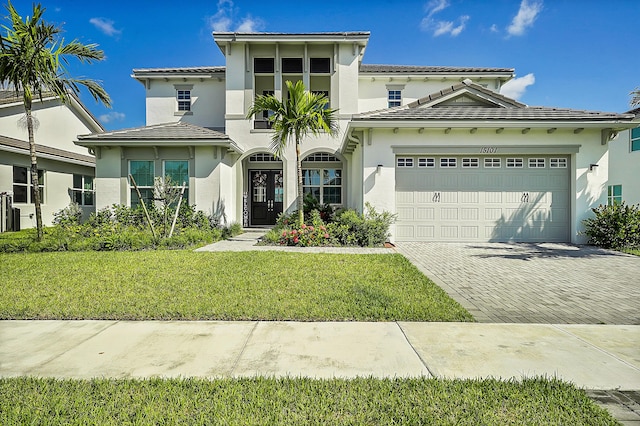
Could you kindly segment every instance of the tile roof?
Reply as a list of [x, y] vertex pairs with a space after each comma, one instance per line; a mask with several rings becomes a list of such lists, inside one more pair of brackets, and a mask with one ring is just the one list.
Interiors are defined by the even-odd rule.
[[[397, 121], [408, 120], [478, 121], [483, 120], [524, 121], [593, 121], [626, 120], [634, 117], [629, 114], [624, 114], [594, 111], [590, 111], [562, 108], [540, 107], [531, 107], [474, 83], [468, 79], [458, 84], [446, 88], [406, 105], [359, 114], [353, 117], [353, 121], [378, 120], [393, 120]], [[451, 98], [455, 98], [456, 93], [466, 93], [487, 100], [493, 107], [488, 106], [450, 105], [440, 105], [438, 101], [444, 101]]]
[[[10, 104], [15, 103], [22, 103], [23, 99], [22, 98], [22, 92], [17, 92], [14, 90], [2, 89], [4, 90], [0, 90], [0, 105]], [[51, 98], [57, 96], [53, 92], [45, 91], [42, 94], [42, 98], [45, 99]], [[34, 96], [34, 101], [40, 99], [39, 95]]]
[[502, 108], [489, 108], [466, 106], [445, 106], [443, 107], [419, 108], [399, 107], [367, 113], [354, 117], [354, 121], [371, 120], [465, 120], [470, 121], [474, 120], [543, 121], [588, 121], [627, 120], [634, 117], [629, 114], [625, 114], [569, 109], [542, 107]]
[[77, 144], [83, 146], [104, 146], [117, 145], [123, 142], [129, 146], [170, 145], [178, 145], [182, 142], [187, 145], [223, 146], [238, 153], [243, 153], [242, 149], [224, 133], [212, 129], [182, 122], [174, 122], [154, 125], [86, 135], [79, 135]]
[[125, 129], [101, 133], [96, 133], [78, 136], [78, 140], [213, 140], [230, 140], [227, 135], [218, 131], [182, 122], [174, 122], [141, 127]]
[[202, 66], [200, 67], [187, 67], [165, 68], [139, 68], [133, 69], [133, 73], [138, 74], [206, 74], [225, 73], [225, 66]]
[[[70, 161], [95, 164], [95, 158], [89, 155], [85, 155], [73, 152], [36, 144], [36, 154], [43, 154], [51, 156], [61, 161]], [[0, 150], [8, 148], [12, 148], [22, 150], [24, 150], [26, 155], [29, 155], [29, 142], [20, 140], [5, 136], [0, 135]]]
[[495, 68], [473, 67], [432, 66], [419, 66], [395, 65], [361, 64], [360, 69], [360, 73], [402, 73], [407, 74], [411, 73], [422, 74], [456, 74], [481, 73], [485, 74], [489, 73], [493, 74], [498, 73], [506, 73], [511, 74], [516, 71], [512, 68]]

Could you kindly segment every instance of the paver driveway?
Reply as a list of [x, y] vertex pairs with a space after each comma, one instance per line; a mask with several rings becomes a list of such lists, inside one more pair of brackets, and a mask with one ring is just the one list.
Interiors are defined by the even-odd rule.
[[640, 324], [640, 257], [633, 256], [592, 247], [557, 244], [456, 243], [430, 243], [405, 242], [397, 244], [397, 250], [404, 255], [451, 296], [465, 307], [480, 322], [615, 324]]

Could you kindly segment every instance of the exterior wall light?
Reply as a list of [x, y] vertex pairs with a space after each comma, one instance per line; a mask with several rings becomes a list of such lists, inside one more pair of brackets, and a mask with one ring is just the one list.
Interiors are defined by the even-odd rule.
[[589, 171], [593, 172], [594, 171], [595, 171], [598, 166], [598, 164], [590, 164], [589, 169]]
[[383, 166], [382, 164], [378, 164], [376, 170], [376, 174], [380, 175], [382, 170]]

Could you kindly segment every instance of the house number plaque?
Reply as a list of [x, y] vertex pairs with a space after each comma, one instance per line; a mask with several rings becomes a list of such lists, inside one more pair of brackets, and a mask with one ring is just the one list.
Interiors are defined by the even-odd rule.
[[480, 153], [485, 154], [492, 154], [497, 153], [498, 149], [497, 147], [492, 147], [486, 146], [480, 148]]

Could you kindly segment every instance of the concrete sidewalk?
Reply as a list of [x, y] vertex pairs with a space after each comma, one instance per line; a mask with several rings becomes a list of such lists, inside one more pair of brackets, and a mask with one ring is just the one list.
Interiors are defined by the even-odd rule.
[[0, 377], [29, 375], [63, 378], [124, 377], [188, 377], [303, 376], [320, 378], [365, 376], [384, 377], [413, 377], [417, 376], [453, 378], [554, 376], [573, 383], [580, 388], [631, 390], [640, 388], [640, 326], [446, 323], [387, 322], [373, 323], [351, 322], [305, 322], [139, 321], [0, 321]]

